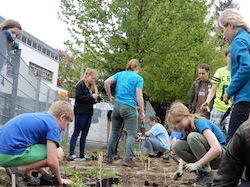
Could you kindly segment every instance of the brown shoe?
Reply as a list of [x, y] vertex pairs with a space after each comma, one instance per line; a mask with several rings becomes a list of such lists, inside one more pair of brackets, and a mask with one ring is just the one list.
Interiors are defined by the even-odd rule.
[[136, 167], [136, 165], [132, 158], [127, 158], [123, 161], [122, 165], [128, 167]]
[[105, 164], [109, 166], [113, 164], [112, 163], [113, 160], [109, 158], [106, 158], [104, 161]]

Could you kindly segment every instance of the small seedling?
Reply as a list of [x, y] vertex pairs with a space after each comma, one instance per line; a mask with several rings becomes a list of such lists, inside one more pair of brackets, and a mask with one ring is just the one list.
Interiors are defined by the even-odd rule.
[[166, 175], [166, 171], [165, 170], [167, 169], [163, 168], [164, 172], [164, 183], [167, 184], [166, 178], [167, 176]]
[[103, 152], [100, 152], [99, 156], [98, 157], [98, 161], [99, 171], [100, 183], [100, 187], [102, 187], [102, 171], [103, 167], [102, 169], [103, 157]]
[[148, 163], [148, 171], [150, 168], [151, 160], [148, 156], [148, 161], [147, 159]]

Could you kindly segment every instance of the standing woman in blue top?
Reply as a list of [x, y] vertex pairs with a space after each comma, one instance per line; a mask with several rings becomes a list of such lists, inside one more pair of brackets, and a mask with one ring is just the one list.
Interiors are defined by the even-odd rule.
[[[142, 135], [146, 136], [145, 139], [144, 146], [146, 149], [149, 155], [149, 156], [156, 157], [160, 157], [163, 155], [165, 151], [170, 150], [170, 139], [167, 131], [165, 127], [161, 124], [160, 125], [160, 121], [159, 117], [155, 116], [149, 116], [147, 120], [146, 121], [151, 127], [151, 129], [143, 134]], [[155, 152], [157, 152], [156, 156], [151, 154]]]
[[227, 143], [230, 140], [238, 128], [242, 123], [248, 119], [250, 107], [250, 35], [250, 31], [243, 17], [235, 10], [229, 9], [223, 11], [218, 20], [218, 23], [223, 33], [223, 38], [230, 43], [231, 47], [230, 51], [231, 57], [231, 82], [228, 87], [223, 97], [224, 102], [227, 104], [229, 99], [233, 97], [233, 108], [230, 119], [228, 132]]
[[[111, 135], [109, 140], [107, 158], [107, 163], [111, 164], [113, 156], [115, 155], [115, 150], [117, 140], [118, 141], [124, 122], [124, 127], [127, 131], [126, 149], [125, 158], [123, 165], [129, 167], [131, 167], [135, 165], [132, 159], [134, 156], [133, 152], [135, 139], [137, 133], [138, 125], [138, 116], [137, 105], [139, 110], [139, 117], [142, 122], [145, 116], [144, 112], [144, 108], [143, 91], [142, 93], [143, 85], [143, 79], [138, 73], [140, 69], [140, 64], [138, 60], [132, 58], [127, 64], [126, 71], [119, 72], [105, 80], [104, 85], [107, 95], [110, 100], [110, 102], [114, 104], [113, 110], [111, 118], [112, 122], [112, 128]], [[115, 98], [115, 102], [113, 101], [113, 97], [111, 94], [111, 85], [116, 83], [115, 93], [116, 92]]]
[[210, 121], [202, 117], [197, 114], [190, 114], [189, 110], [183, 103], [179, 102], [174, 102], [171, 106], [168, 112], [167, 118], [168, 124], [172, 124], [176, 128], [185, 130], [187, 136], [187, 140], [177, 140], [175, 144], [172, 147], [173, 151], [186, 163], [185, 167], [189, 172], [197, 171], [198, 175], [196, 180], [197, 184], [204, 185], [205, 181], [212, 183], [212, 179], [211, 168], [215, 169], [219, 167], [219, 165], [222, 155], [225, 151], [224, 152], [225, 144], [225, 136], [221, 130], [214, 124]]
[[[75, 91], [75, 104], [74, 108], [75, 120], [75, 127], [70, 142], [70, 148], [69, 152], [70, 156], [69, 156], [68, 160], [80, 161], [85, 160], [85, 156], [84, 154], [86, 138], [91, 124], [91, 120], [93, 113], [93, 103], [94, 105], [97, 101], [98, 97], [98, 90], [96, 84], [97, 75], [98, 75], [97, 71], [94, 69], [87, 68], [84, 73], [82, 79], [77, 83]], [[80, 152], [79, 159], [75, 157], [74, 152], [77, 140], [80, 133], [81, 133], [80, 142]]]

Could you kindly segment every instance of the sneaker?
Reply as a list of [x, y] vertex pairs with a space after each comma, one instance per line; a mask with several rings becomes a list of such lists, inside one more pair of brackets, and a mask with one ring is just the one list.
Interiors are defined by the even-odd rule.
[[156, 158], [156, 155], [152, 154], [148, 154], [148, 157], [151, 158]]
[[23, 181], [23, 174], [19, 171], [17, 167], [9, 167], [5, 168], [5, 170], [11, 181], [12, 179], [12, 174], [14, 174], [16, 178], [15, 177], [16, 183], [16, 187], [21, 187], [28, 186], [25, 184], [27, 183]]
[[77, 157], [74, 155], [70, 155], [67, 157], [67, 161], [75, 161], [73, 160]]
[[114, 160], [118, 160], [122, 158], [118, 155], [115, 155], [111, 158]]
[[163, 156], [163, 160], [166, 160], [164, 161], [169, 160], [170, 160], [170, 156]]
[[112, 163], [113, 159], [107, 158], [105, 158], [104, 163], [107, 163], [105, 164], [109, 166], [112, 165]]
[[198, 174], [196, 179], [191, 182], [195, 183], [199, 185], [206, 186], [211, 186], [213, 181], [213, 176], [211, 172], [198, 171]]
[[163, 156], [164, 152], [160, 152], [160, 150], [156, 155], [155, 157], [157, 158], [161, 158], [159, 157]]
[[40, 179], [36, 177], [30, 176], [25, 176], [23, 179], [24, 182], [26, 182], [26, 186], [40, 186]]
[[8, 176], [11, 178], [12, 173], [13, 174], [17, 176], [18, 177], [22, 177], [23, 175], [18, 169], [17, 167], [8, 167], [6, 168], [5, 169], [5, 170]]
[[84, 161], [87, 159], [83, 157], [84, 158], [79, 158], [81, 157], [77, 158], [74, 158], [73, 161], [79, 162]]
[[56, 185], [57, 183], [57, 181], [55, 177], [47, 173], [43, 174], [40, 178], [40, 185]]
[[124, 160], [122, 165], [128, 167], [135, 167], [136, 165], [134, 161], [132, 160], [134, 159], [128, 158], [127, 158]]

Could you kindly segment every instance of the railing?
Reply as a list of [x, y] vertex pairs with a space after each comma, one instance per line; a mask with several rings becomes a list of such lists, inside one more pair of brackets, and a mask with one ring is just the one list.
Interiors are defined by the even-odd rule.
[[58, 96], [57, 92], [50, 87], [40, 78], [35, 76], [29, 69], [28, 65], [22, 60], [21, 55], [21, 49], [14, 50], [10, 50], [6, 44], [6, 40], [4, 36], [0, 34], [0, 126], [13, 117], [17, 115], [22, 113], [42, 111], [46, 111], [52, 102], [56, 101]]

